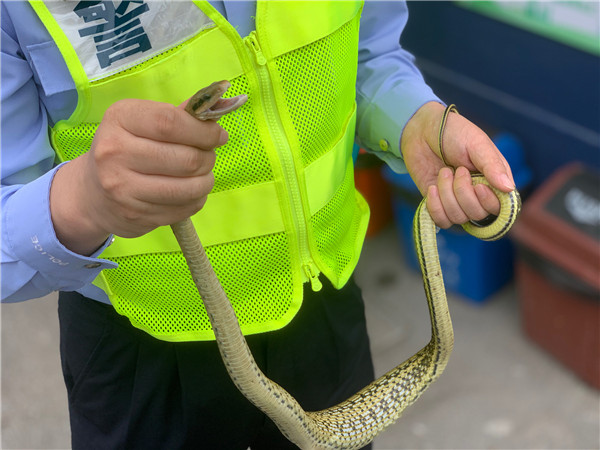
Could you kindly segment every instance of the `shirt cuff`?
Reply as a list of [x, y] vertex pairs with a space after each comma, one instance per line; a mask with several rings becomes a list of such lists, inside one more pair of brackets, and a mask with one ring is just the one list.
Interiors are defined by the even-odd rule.
[[74, 253], [61, 244], [56, 236], [51, 218], [49, 203], [50, 185], [59, 166], [34, 181], [24, 185], [10, 196], [5, 203], [4, 220], [4, 227], [10, 249], [17, 259], [26, 264], [45, 278], [54, 290], [76, 290], [87, 284], [91, 283], [103, 269], [114, 268], [118, 265], [107, 260], [97, 258], [113, 241], [112, 235], [93, 255], [85, 256]]
[[380, 158], [394, 171], [401, 174], [407, 172], [402, 156], [400, 145], [402, 134], [407, 123], [422, 106], [431, 101], [442, 102], [424, 82], [404, 82], [397, 85], [391, 91], [378, 93], [377, 97], [367, 102], [359, 100], [359, 120], [357, 128], [358, 141], [359, 145]]

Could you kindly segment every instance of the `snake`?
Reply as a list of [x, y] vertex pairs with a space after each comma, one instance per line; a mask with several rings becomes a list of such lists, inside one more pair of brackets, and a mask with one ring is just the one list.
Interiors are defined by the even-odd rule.
[[[370, 443], [383, 430], [397, 421], [405, 409], [414, 403], [445, 369], [454, 345], [454, 334], [447, 302], [436, 242], [437, 228], [428, 211], [424, 199], [417, 208], [413, 224], [413, 234], [418, 258], [421, 268], [431, 323], [431, 341], [413, 356], [389, 371], [348, 399], [332, 407], [319, 411], [307, 411], [284, 389], [265, 375], [255, 361], [242, 333], [233, 308], [212, 267], [192, 222], [189, 218], [171, 225], [209, 317], [222, 360], [231, 379], [239, 391], [274, 422], [285, 437], [303, 450], [340, 449], [358, 449]], [[216, 120], [243, 105], [248, 98], [244, 94], [229, 98], [221, 98], [231, 84], [224, 79], [198, 91], [188, 102], [185, 110], [199, 120]], [[482, 240], [495, 240], [501, 238], [515, 222], [521, 203], [518, 191], [505, 193], [492, 187], [482, 175], [473, 174], [473, 184], [488, 184], [500, 201], [500, 212], [494, 222], [483, 225], [469, 222], [463, 225], [466, 231]]]

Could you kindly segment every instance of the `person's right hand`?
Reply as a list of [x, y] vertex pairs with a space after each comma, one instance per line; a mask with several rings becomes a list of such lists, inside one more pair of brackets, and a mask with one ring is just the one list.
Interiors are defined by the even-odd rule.
[[194, 214], [202, 208], [214, 184], [212, 171], [215, 161], [215, 148], [227, 142], [228, 134], [215, 121], [198, 121], [180, 107], [151, 101], [130, 99], [117, 102], [107, 110], [98, 128], [89, 152], [62, 166], [57, 172], [51, 185], [50, 204], [52, 220], [58, 239], [69, 249], [80, 254], [92, 254], [112, 234], [123, 237], [138, 237], [160, 226], [172, 224]]

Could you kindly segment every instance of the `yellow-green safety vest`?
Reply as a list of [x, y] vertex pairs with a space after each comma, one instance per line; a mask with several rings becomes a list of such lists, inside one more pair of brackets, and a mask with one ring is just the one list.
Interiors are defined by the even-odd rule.
[[[110, 2], [31, 2], [62, 54], [77, 88], [78, 103], [72, 115], [51, 128], [51, 141], [60, 161], [72, 159], [89, 150], [96, 129], [106, 108], [122, 98], [136, 98], [180, 104], [198, 89], [218, 80], [229, 79], [232, 85], [226, 97], [246, 93], [249, 101], [240, 109], [222, 118], [219, 123], [229, 132], [229, 143], [217, 149], [214, 188], [204, 208], [191, 218], [213, 266], [235, 310], [244, 335], [279, 329], [291, 321], [302, 303], [304, 283], [310, 282], [314, 290], [319, 290], [321, 272], [339, 289], [347, 282], [357, 262], [368, 223], [368, 205], [355, 189], [352, 156], [356, 116], [355, 93], [361, 1], [257, 1], [256, 30], [244, 38], [207, 2], [121, 2], [122, 8]], [[160, 339], [171, 341], [214, 340], [209, 320], [170, 227], [161, 227], [136, 239], [117, 238], [100, 256], [117, 263], [119, 268], [103, 270], [94, 283], [105, 291], [118, 313], [127, 316], [133, 325]], [[181, 27], [174, 43], [168, 33]], [[153, 42], [165, 42], [157, 50]]]

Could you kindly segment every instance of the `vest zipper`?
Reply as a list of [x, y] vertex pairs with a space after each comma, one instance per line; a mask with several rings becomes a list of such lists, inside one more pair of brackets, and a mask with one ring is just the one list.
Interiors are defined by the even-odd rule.
[[[256, 31], [252, 31], [248, 36], [244, 38], [244, 41], [251, 51], [255, 62], [261, 69], [265, 69], [264, 66], [266, 65], [267, 61], [261, 49], [256, 35]], [[262, 84], [262, 77], [259, 76], [261, 83], [261, 91], [263, 87]], [[266, 73], [266, 77], [268, 77], [268, 73]], [[263, 97], [264, 99], [264, 92]]]
[[311, 285], [313, 291], [319, 291], [322, 287], [319, 277], [319, 271], [313, 260], [310, 252], [301, 196], [301, 192], [296, 173], [296, 168], [292, 152], [286, 136], [284, 127], [279, 114], [267, 65], [267, 60], [261, 49], [256, 31], [252, 31], [243, 41], [250, 50], [256, 74], [259, 81], [259, 87], [264, 113], [267, 119], [269, 131], [280, 161], [287, 191], [291, 206], [292, 217], [297, 234], [300, 258], [304, 273]]
[[313, 291], [317, 292], [321, 290], [323, 285], [319, 279], [319, 272], [316, 266], [313, 262], [308, 263], [303, 266], [305, 273], [309, 280]]

